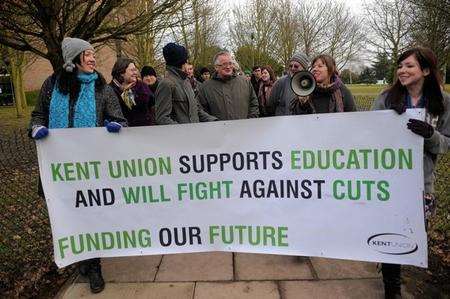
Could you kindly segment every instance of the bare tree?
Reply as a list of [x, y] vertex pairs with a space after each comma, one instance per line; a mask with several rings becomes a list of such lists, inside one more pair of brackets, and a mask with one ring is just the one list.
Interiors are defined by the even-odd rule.
[[223, 15], [220, 11], [220, 4], [218, 0], [206, 1], [208, 0], [188, 0], [185, 4], [184, 8], [178, 12], [177, 17], [179, 22], [178, 26], [171, 28], [174, 38], [185, 46], [188, 50], [190, 54], [190, 62], [195, 65], [209, 65], [214, 54], [219, 48], [220, 41], [219, 38], [223, 21]]
[[444, 79], [445, 75], [446, 66], [450, 61], [450, 28], [449, 24], [450, 14], [450, 4], [448, 1], [436, 0], [408, 0], [408, 3], [413, 7], [410, 11], [412, 20], [410, 37], [413, 44], [429, 47], [434, 51], [438, 59], [439, 65], [444, 70]]
[[349, 9], [345, 5], [344, 3], [329, 3], [330, 17], [330, 23], [327, 30], [325, 30], [325, 43], [321, 51], [329, 54], [335, 59], [338, 69], [342, 69], [348, 62], [356, 58], [363, 48], [363, 43], [365, 40], [365, 35], [362, 26], [362, 20], [352, 15]]
[[48, 1], [44, 0], [36, 1], [27, 0], [23, 1], [9, 0], [3, 0], [0, 4], [0, 43], [20, 51], [29, 51], [50, 61], [54, 69], [62, 64], [61, 42], [65, 36], [78, 37], [89, 41], [94, 44], [103, 43], [110, 40], [125, 40], [128, 34], [142, 32], [147, 24], [157, 16], [170, 15], [182, 1], [178, 0], [156, 0], [149, 11], [143, 10], [131, 18], [124, 16], [119, 19], [119, 23], [111, 22], [111, 16], [121, 8], [134, 5], [134, 1], [106, 0], [99, 1], [93, 0], [66, 0]]
[[301, 1], [298, 7], [297, 14], [299, 25], [298, 33], [300, 37], [300, 43], [299, 47], [306, 55], [311, 56], [322, 51], [320, 50], [325, 48], [326, 41], [326, 32], [328, 29], [329, 25], [333, 20], [330, 12], [329, 3], [319, 1], [307, 2]]
[[263, 54], [269, 55], [275, 52], [275, 39], [274, 35], [276, 31], [276, 27], [274, 21], [276, 12], [274, 8], [274, 2], [267, 0], [250, 0], [245, 6], [237, 7], [233, 7], [232, 12], [234, 17], [233, 22], [229, 26], [231, 39], [236, 49], [239, 48], [249, 46], [253, 49], [253, 64], [260, 64], [265, 62], [260, 59], [266, 55]]
[[[147, 65], [151, 65], [160, 68], [162, 63], [160, 59], [158, 59], [157, 50], [160, 49], [165, 35], [170, 27], [179, 25], [179, 21], [174, 17], [178, 11], [183, 7], [179, 5], [178, 10], [173, 10], [164, 15], [155, 16], [152, 20], [149, 20], [139, 32], [133, 33], [127, 36], [127, 41], [123, 42], [119, 40], [115, 40], [116, 51], [119, 56], [123, 54], [135, 60], [136, 64], [140, 67]], [[122, 9], [122, 14], [125, 14], [128, 18], [136, 16], [142, 11], [147, 11], [152, 10], [155, 2], [154, 0], [135, 0], [133, 6], [126, 7]]]
[[408, 35], [410, 32], [410, 21], [408, 18], [408, 11], [410, 7], [406, 1], [407, 0], [374, 0], [369, 3], [365, 3], [365, 9], [367, 25], [372, 32], [372, 35], [368, 37], [368, 43], [374, 48], [375, 52], [386, 55], [391, 63], [391, 72], [394, 73], [395, 68], [395, 64], [400, 54], [405, 48], [409, 46], [408, 39]]
[[299, 45], [301, 41], [301, 38], [298, 32], [300, 26], [296, 16], [297, 9], [291, 0], [276, 0], [275, 17], [274, 21], [276, 26], [276, 32], [274, 35], [275, 39], [275, 45], [276, 51], [281, 64], [286, 67], [288, 64], [290, 59], [297, 50]]

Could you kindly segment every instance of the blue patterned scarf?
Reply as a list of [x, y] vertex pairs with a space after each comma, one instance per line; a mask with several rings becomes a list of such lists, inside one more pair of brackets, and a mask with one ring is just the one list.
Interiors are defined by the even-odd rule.
[[[81, 73], [77, 75], [77, 77], [81, 84], [79, 94], [74, 108], [73, 123], [73, 127], [77, 128], [86, 127], [95, 127], [97, 123], [96, 116], [95, 85], [95, 81], [98, 77], [97, 73]], [[55, 84], [52, 94], [49, 110], [49, 128], [69, 128], [69, 94], [65, 95], [60, 92], [58, 88], [58, 84]]]

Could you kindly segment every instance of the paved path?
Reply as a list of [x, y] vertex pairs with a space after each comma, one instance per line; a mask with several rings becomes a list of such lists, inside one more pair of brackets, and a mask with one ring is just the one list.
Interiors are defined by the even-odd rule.
[[[368, 263], [328, 259], [258, 254], [232, 253], [222, 253], [201, 253], [115, 258], [102, 259], [103, 273], [106, 283], [105, 290], [99, 294], [91, 294], [85, 278], [79, 276], [71, 283], [66, 285], [57, 296], [58, 299], [87, 298], [127, 298], [209, 299], [220, 298], [288, 299], [301, 298], [384, 298], [382, 281], [374, 263]], [[404, 298], [413, 298], [404, 292]]]

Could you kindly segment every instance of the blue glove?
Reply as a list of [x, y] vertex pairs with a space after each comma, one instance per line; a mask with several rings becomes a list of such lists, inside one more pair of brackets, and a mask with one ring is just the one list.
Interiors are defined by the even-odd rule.
[[108, 132], [112, 133], [116, 133], [119, 132], [122, 127], [122, 125], [118, 123], [113, 121], [114, 122], [110, 122], [107, 120], [106, 119], [104, 123]]
[[32, 135], [31, 133], [32, 138], [37, 140], [46, 137], [49, 133], [49, 131], [47, 127], [43, 126], [33, 126], [32, 131]]

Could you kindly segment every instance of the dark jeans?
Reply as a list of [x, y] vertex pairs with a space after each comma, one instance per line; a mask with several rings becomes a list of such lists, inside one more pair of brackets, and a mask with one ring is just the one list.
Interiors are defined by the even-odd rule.
[[80, 269], [80, 272], [85, 272], [84, 275], [92, 268], [95, 269], [99, 269], [100, 267], [100, 258], [94, 258], [92, 259], [84, 260], [79, 263], [79, 268], [83, 268], [85, 269]]
[[[390, 295], [397, 293], [400, 294], [401, 286], [401, 265], [395, 264], [382, 263], [381, 268], [383, 279], [385, 289], [385, 294], [390, 293]], [[424, 197], [425, 226], [425, 228], [428, 232], [429, 218], [434, 211], [426, 205], [428, 205], [435, 208], [435, 202], [434, 204], [435, 197], [429, 194], [425, 194]]]
[[394, 264], [382, 263], [381, 269], [383, 277], [383, 281], [385, 289], [385, 294], [390, 293], [396, 293], [400, 294], [401, 286], [401, 265], [397, 264]]

